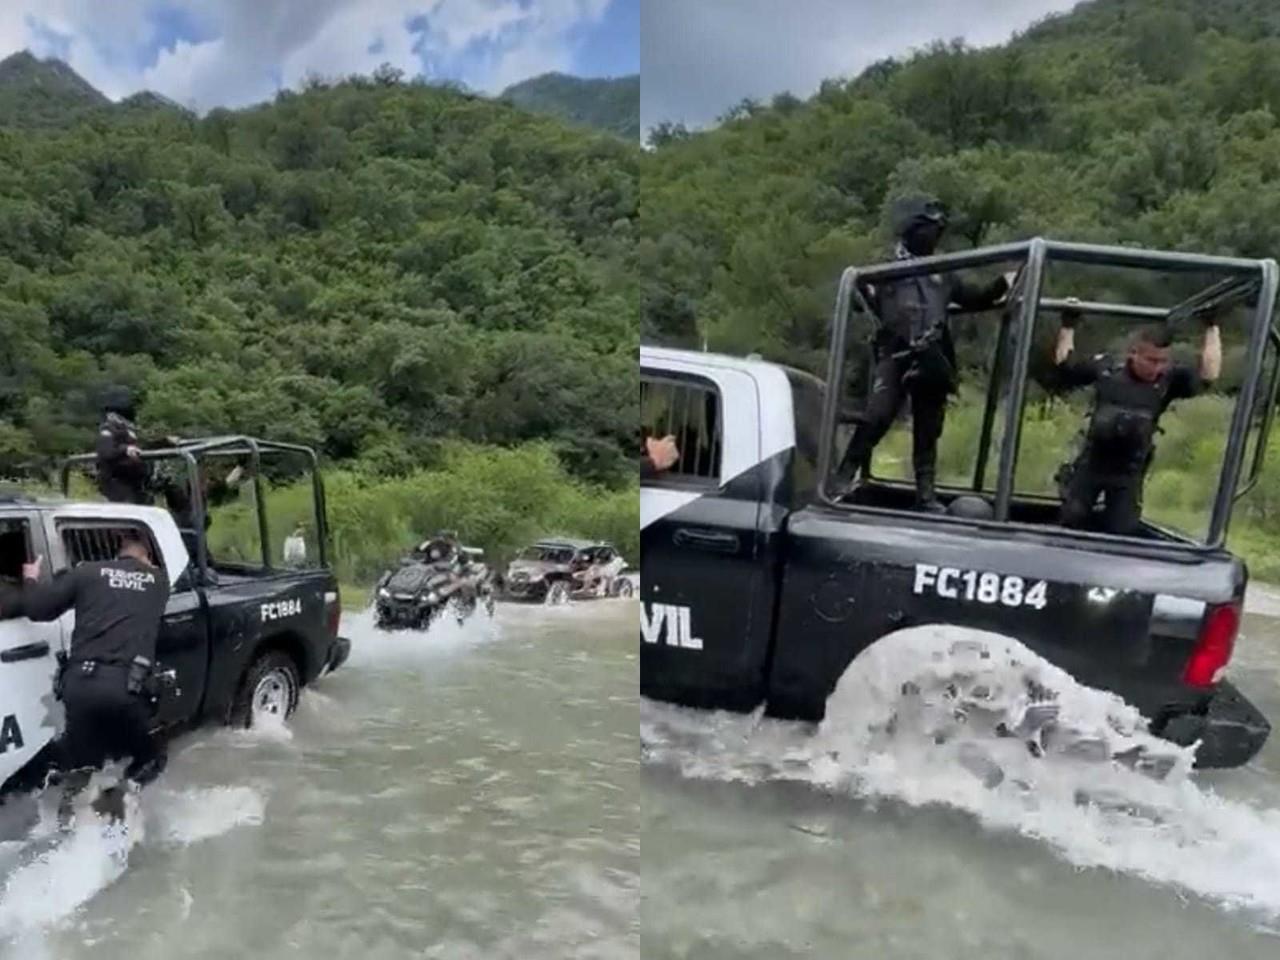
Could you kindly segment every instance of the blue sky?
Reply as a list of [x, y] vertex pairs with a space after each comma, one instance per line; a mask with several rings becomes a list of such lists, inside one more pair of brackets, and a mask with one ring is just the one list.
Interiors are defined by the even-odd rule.
[[782, 0], [643, 0], [641, 122], [645, 130], [664, 120], [699, 127], [709, 124], [744, 97], [765, 100], [784, 90], [808, 98], [824, 79], [854, 76], [877, 59], [903, 55], [936, 39], [964, 38], [974, 47], [1002, 43], [1040, 18], [1072, 9], [1077, 0]]
[[640, 70], [640, 0], [109, 0], [1, 0], [0, 5], [0, 56], [26, 48], [41, 56], [59, 56], [110, 97], [118, 98], [146, 88], [203, 111], [215, 106], [239, 106], [269, 98], [280, 85], [293, 86], [309, 74], [330, 76], [369, 72], [386, 60], [410, 75], [459, 80], [474, 89], [492, 93], [527, 77], [554, 70], [585, 76], [619, 76]]
[[586, 25], [582, 31], [581, 44], [575, 58], [574, 74], [593, 77], [626, 75], [638, 73], [640, 69], [640, 0], [613, 0], [600, 23]]

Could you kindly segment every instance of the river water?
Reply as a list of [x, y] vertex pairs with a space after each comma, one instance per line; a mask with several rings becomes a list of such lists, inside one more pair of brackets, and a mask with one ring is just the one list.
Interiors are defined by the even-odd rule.
[[0, 859], [0, 955], [23, 960], [227, 958], [593, 958], [637, 957], [639, 884], [636, 603], [599, 600], [562, 609], [499, 606], [495, 620], [436, 625], [428, 634], [385, 634], [373, 629], [366, 613], [348, 617], [343, 632], [354, 640], [349, 664], [305, 692], [288, 730], [201, 732], [175, 744], [167, 773], [146, 792], [127, 841], [86, 826], [37, 858], [10, 842]]
[[[1036, 761], [1015, 740], [1016, 756], [979, 730], [940, 746], [913, 726], [902, 707], [902, 681], [921, 680], [919, 666], [889, 660], [837, 689], [828, 707], [829, 722], [818, 732], [757, 717], [710, 715], [642, 702], [642, 956], [658, 958], [939, 958], [1188, 960], [1208, 956], [1271, 960], [1280, 955], [1280, 735], [1247, 769], [1190, 775], [1178, 766], [1162, 782], [1103, 763], [1055, 755]], [[1231, 677], [1275, 722], [1280, 716], [1280, 598], [1253, 595]], [[1124, 713], [1115, 702], [1038, 668], [1082, 726]], [[900, 718], [875, 737], [848, 734], [884, 720], [887, 712]], [[1004, 770], [1004, 780], [985, 779], [992, 759]], [[947, 658], [933, 661], [945, 675]]]
[[[1198, 960], [1207, 954], [1250, 960], [1280, 956], [1280, 737], [1244, 770], [1189, 775], [1178, 765], [1161, 781], [1086, 759], [1005, 754], [977, 728], [940, 746], [923, 735], [899, 702], [904, 677], [928, 686], [919, 664], [940, 675], [965, 667], [966, 648], [951, 635], [919, 637], [946, 655], [906, 649], [838, 688], [824, 729], [640, 703], [636, 694], [636, 604], [612, 600], [560, 610], [500, 606], [496, 621], [440, 626], [428, 634], [379, 634], [362, 614], [347, 618], [344, 632], [355, 640], [351, 662], [306, 693], [288, 730], [203, 732], [178, 742], [168, 772], [146, 795], [127, 839], [85, 827], [51, 849], [0, 842], [0, 957], [28, 960], [223, 958], [707, 958], [800, 957]], [[1280, 595], [1256, 593], [1233, 667], [1233, 679], [1269, 716], [1280, 718]], [[1018, 669], [1052, 687], [1078, 726], [1110, 724], [1108, 737], [1140, 740], [1115, 702], [1024, 659]], [[1004, 771], [998, 783], [971, 760], [977, 749]]]

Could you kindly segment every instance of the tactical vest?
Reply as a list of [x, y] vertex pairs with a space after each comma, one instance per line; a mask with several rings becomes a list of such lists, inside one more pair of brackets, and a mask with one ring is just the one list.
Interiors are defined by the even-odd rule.
[[1157, 422], [1167, 405], [1172, 382], [1171, 371], [1167, 371], [1154, 381], [1145, 383], [1132, 376], [1125, 361], [1112, 361], [1101, 373], [1095, 385], [1093, 405], [1086, 437], [1087, 451], [1092, 461], [1120, 472], [1141, 471], [1152, 455]]
[[950, 298], [950, 289], [940, 276], [933, 275], [892, 282], [883, 286], [879, 292], [881, 328], [906, 345], [945, 325], [948, 315], [947, 309]]

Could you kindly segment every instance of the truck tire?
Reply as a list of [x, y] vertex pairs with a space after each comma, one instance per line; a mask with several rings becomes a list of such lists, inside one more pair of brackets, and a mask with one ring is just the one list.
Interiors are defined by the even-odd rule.
[[271, 650], [259, 655], [247, 672], [234, 701], [231, 716], [231, 726], [249, 729], [259, 724], [264, 716], [276, 716], [282, 721], [291, 716], [297, 705], [301, 683], [296, 664], [288, 654], [278, 650]]
[[623, 599], [631, 599], [634, 594], [634, 587], [630, 580], [625, 578], [620, 578], [615, 582], [613, 596]]

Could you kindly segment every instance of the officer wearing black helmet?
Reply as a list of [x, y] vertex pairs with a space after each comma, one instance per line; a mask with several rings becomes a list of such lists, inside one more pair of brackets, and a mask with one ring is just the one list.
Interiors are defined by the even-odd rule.
[[97, 485], [100, 492], [107, 501], [140, 504], [148, 502], [147, 488], [148, 468], [142, 457], [138, 436], [134, 423], [135, 417], [134, 401], [130, 390], [122, 387], [112, 387], [105, 392], [103, 399], [103, 419], [99, 427], [95, 448]]
[[1063, 314], [1054, 354], [1056, 384], [1066, 388], [1093, 386], [1094, 396], [1080, 454], [1060, 472], [1062, 507], [1060, 521], [1065, 527], [1086, 527], [1099, 499], [1103, 499], [1102, 529], [1110, 534], [1133, 535], [1140, 527], [1144, 478], [1154, 454], [1154, 439], [1160, 417], [1174, 400], [1194, 397], [1219, 378], [1221, 367], [1220, 331], [1213, 317], [1207, 317], [1198, 368], [1171, 361], [1171, 334], [1165, 325], [1142, 327], [1131, 338], [1127, 355], [1121, 358], [1101, 354], [1085, 359], [1074, 358], [1074, 333], [1080, 311], [1068, 308]]
[[[880, 322], [872, 345], [876, 362], [870, 399], [845, 453], [837, 474], [837, 482], [847, 495], [858, 472], [868, 463], [873, 450], [889, 429], [907, 397], [911, 398], [913, 427], [913, 456], [918, 508], [933, 512], [942, 512], [935, 493], [937, 443], [943, 428], [947, 396], [957, 389], [956, 358], [948, 322], [948, 306], [953, 303], [965, 309], [980, 310], [996, 305], [1008, 293], [1010, 278], [1001, 276], [986, 286], [974, 287], [951, 275], [931, 275], [887, 282], [878, 288], [866, 286], [863, 293]], [[901, 260], [933, 255], [948, 223], [945, 208], [935, 197], [913, 196], [896, 200], [891, 208], [891, 222], [897, 241], [893, 256]]]

